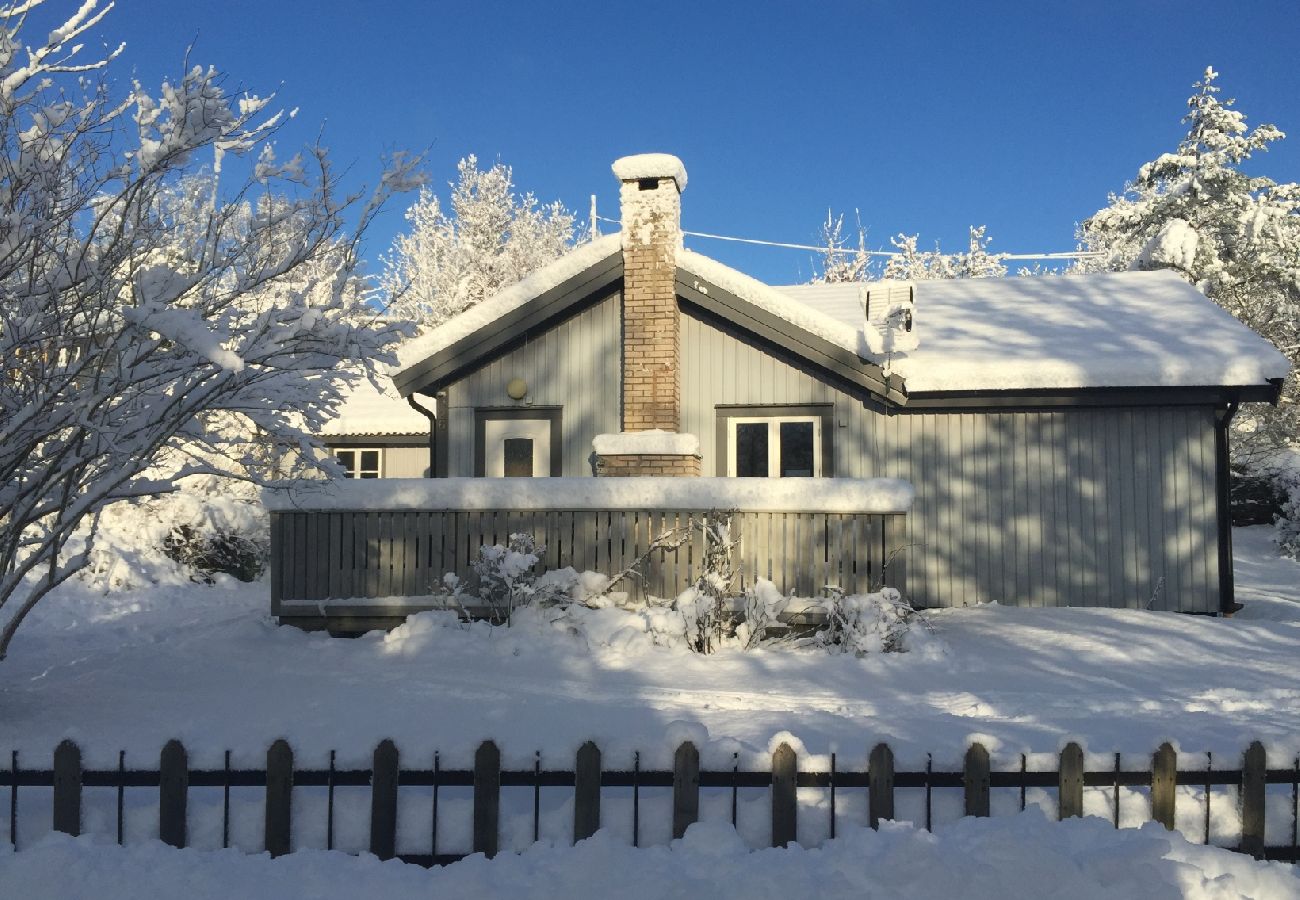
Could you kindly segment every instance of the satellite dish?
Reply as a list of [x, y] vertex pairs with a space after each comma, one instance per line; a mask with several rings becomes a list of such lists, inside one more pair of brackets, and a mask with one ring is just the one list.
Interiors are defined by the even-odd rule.
[[913, 281], [891, 280], [882, 280], [861, 285], [860, 292], [864, 315], [864, 330], [869, 351], [874, 354], [886, 354], [915, 350], [919, 344], [915, 315], [916, 285]]

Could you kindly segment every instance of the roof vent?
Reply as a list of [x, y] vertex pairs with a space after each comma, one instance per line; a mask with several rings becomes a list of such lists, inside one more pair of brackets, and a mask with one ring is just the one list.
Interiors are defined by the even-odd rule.
[[864, 311], [864, 330], [869, 351], [874, 354], [885, 354], [915, 350], [919, 344], [915, 321], [916, 285], [913, 281], [891, 280], [882, 280], [865, 284], [859, 289]]

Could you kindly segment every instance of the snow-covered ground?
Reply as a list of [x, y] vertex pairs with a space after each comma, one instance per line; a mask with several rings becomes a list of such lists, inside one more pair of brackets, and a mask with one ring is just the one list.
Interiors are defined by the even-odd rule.
[[729, 826], [697, 824], [670, 847], [633, 849], [603, 832], [573, 848], [539, 845], [521, 854], [501, 856], [490, 862], [479, 856], [436, 870], [315, 850], [273, 859], [227, 851], [177, 851], [156, 842], [124, 849], [56, 835], [15, 855], [0, 848], [0, 885], [9, 897], [42, 900], [90, 897], [105, 900], [184, 896], [189, 900], [386, 897], [395, 900], [411, 897], [570, 899], [610, 897], [639, 898], [928, 898], [960, 897], [973, 900], [1052, 897], [1061, 900], [1161, 900], [1165, 898], [1279, 900], [1300, 895], [1300, 878], [1294, 866], [1257, 862], [1229, 851], [1193, 845], [1154, 826], [1118, 833], [1096, 818], [1049, 824], [1035, 811], [1014, 817], [983, 821], [967, 819], [934, 835], [903, 825], [885, 824], [879, 833], [856, 827], [821, 849], [747, 850]]
[[[1053, 768], [1053, 756], [1069, 739], [1084, 743], [1090, 767], [1108, 767], [1122, 751], [1125, 767], [1145, 768], [1162, 740], [1174, 742], [1183, 768], [1234, 764], [1249, 741], [1263, 740], [1273, 765], [1290, 765], [1300, 749], [1300, 565], [1276, 556], [1266, 527], [1236, 531], [1239, 591], [1247, 610], [1232, 620], [1121, 610], [979, 608], [934, 612], [912, 652], [856, 657], [780, 647], [703, 656], [655, 644], [612, 609], [587, 613], [585, 636], [525, 616], [512, 628], [462, 627], [449, 618], [426, 613], [389, 634], [342, 640], [270, 624], [266, 585], [166, 585], [108, 593], [70, 584], [39, 606], [0, 665], [0, 762], [16, 749], [25, 767], [48, 766], [52, 749], [66, 736], [80, 743], [88, 767], [115, 767], [122, 749], [128, 766], [154, 766], [166, 740], [181, 738], [195, 767], [218, 767], [227, 748], [236, 764], [259, 765], [273, 739], [289, 738], [299, 766], [323, 765], [334, 749], [340, 766], [366, 765], [377, 741], [392, 737], [407, 767], [428, 767], [437, 750], [444, 766], [467, 766], [479, 741], [494, 738], [508, 767], [531, 767], [537, 751], [547, 767], [569, 767], [581, 742], [596, 740], [607, 768], [629, 767], [637, 750], [644, 768], [666, 767], [679, 741], [695, 740], [706, 767], [766, 768], [776, 742], [790, 740], [806, 768], [824, 768], [832, 751], [841, 769], [862, 768], [873, 745], [888, 741], [901, 768], [957, 768], [968, 742], [979, 739], [992, 750], [994, 767], [1016, 768], [1025, 752], [1031, 767]], [[37, 865], [56, 866], [68, 879], [97, 877], [104, 865], [128, 872], [152, 869], [159, 849], [131, 849], [113, 863], [68, 842], [40, 843], [49, 830], [48, 792], [25, 788], [18, 821], [22, 852], [0, 862], [13, 879]], [[964, 867], [1037, 824], [935, 839], [909, 832], [852, 838], [846, 855], [968, 854], [949, 876], [964, 884]], [[311, 864], [187, 854], [168, 862], [199, 885], [228, 864], [233, 880], [297, 879]], [[487, 875], [477, 868], [439, 877], [504, 885], [531, 872], [586, 866], [578, 856], [541, 852]], [[1151, 860], [1154, 870], [1185, 873], [1226, 865], [1178, 844], [1170, 862], [1141, 842], [1098, 852]], [[194, 791], [191, 801], [191, 842], [200, 847], [220, 847], [220, 805]], [[800, 790], [799, 840], [811, 846], [826, 840], [828, 799], [820, 792]], [[234, 799], [233, 840], [246, 850], [260, 849], [260, 795]], [[127, 805], [128, 844], [156, 835], [156, 792], [143, 791]], [[564, 844], [572, 822], [571, 800], [558, 791], [543, 803], [542, 837]], [[1239, 832], [1235, 795], [1226, 788], [1213, 796], [1212, 841], [1230, 844]], [[364, 849], [367, 796], [339, 800], [344, 848]], [[741, 838], [752, 847], [766, 840], [766, 791], [741, 800]], [[324, 846], [320, 798], [304, 797], [294, 823], [302, 847]], [[668, 844], [667, 796], [643, 798], [643, 842]], [[1179, 798], [1179, 827], [1200, 841], [1204, 794], [1188, 786]], [[503, 846], [521, 850], [531, 842], [531, 825], [503, 799]], [[1289, 840], [1289, 789], [1270, 799], [1269, 843]], [[86, 828], [102, 837], [112, 833], [111, 797], [86, 799]], [[611, 797], [604, 818], [615, 841], [629, 841], [630, 800]], [[445, 800], [451, 853], [468, 825], [468, 798]], [[424, 877], [367, 862], [365, 870], [400, 894]], [[785, 860], [792, 879], [843, 851], [832, 848], [823, 856], [800, 852], [762, 857]], [[1150, 815], [1141, 791], [1126, 791], [1120, 805], [1123, 824], [1137, 826]], [[620, 850], [610, 872], [673, 867], [663, 855], [623, 859]], [[866, 817], [860, 797], [840, 796], [837, 821], [843, 830]], [[960, 816], [960, 793], [936, 795], [935, 823], [954, 823]], [[1041, 852], [1062, 866], [1078, 866], [1082, 857], [1045, 835]], [[427, 852], [427, 809], [409, 810], [418, 827], [403, 852]], [[1088, 789], [1084, 811], [1109, 818], [1108, 790]], [[1010, 816], [1019, 806], [1011, 790], [993, 793], [994, 816]], [[899, 791], [899, 818], [920, 817], [920, 799]], [[727, 818], [724, 799], [704, 797], [702, 818]], [[1029, 803], [1055, 813], [1051, 793], [1030, 790]], [[725, 847], [719, 867], [746, 869]], [[349, 863], [311, 856], [324, 870]], [[1132, 891], [1145, 890], [1141, 874], [1132, 874]], [[706, 851], [679, 847], [683, 859]]]

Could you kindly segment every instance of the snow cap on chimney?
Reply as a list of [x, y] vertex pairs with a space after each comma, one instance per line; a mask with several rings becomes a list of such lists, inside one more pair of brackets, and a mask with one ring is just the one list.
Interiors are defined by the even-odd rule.
[[621, 182], [659, 181], [670, 177], [674, 180], [678, 193], [683, 192], [687, 184], [687, 173], [680, 159], [673, 155], [664, 153], [648, 153], [623, 157], [612, 163], [612, 171]]

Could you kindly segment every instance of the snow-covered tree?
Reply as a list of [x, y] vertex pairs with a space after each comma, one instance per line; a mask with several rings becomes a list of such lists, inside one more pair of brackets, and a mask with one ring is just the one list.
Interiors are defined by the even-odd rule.
[[458, 162], [458, 180], [452, 185], [448, 212], [437, 194], [425, 187], [406, 214], [410, 231], [397, 237], [384, 261], [381, 285], [388, 310], [426, 330], [435, 326], [567, 252], [576, 240], [575, 216], [558, 202], [541, 205], [532, 193], [517, 194], [510, 167], [499, 162], [481, 171], [473, 154]]
[[887, 260], [883, 274], [886, 279], [923, 280], [966, 278], [1001, 277], [1006, 275], [1005, 256], [989, 252], [988, 247], [992, 239], [985, 236], [986, 226], [970, 226], [968, 251], [944, 255], [937, 247], [932, 251], [921, 251], [918, 247], [919, 235], [901, 235], [891, 240], [897, 254]]
[[866, 231], [858, 217], [856, 246], [851, 246], [843, 233], [844, 215], [835, 216], [828, 208], [826, 219], [819, 232], [820, 245], [824, 248], [820, 264], [821, 272], [812, 279], [811, 283], [850, 283], [870, 280], [872, 276], [872, 257], [866, 249]]
[[[1188, 101], [1187, 134], [1176, 149], [1140, 167], [1136, 178], [1079, 228], [1079, 238], [1085, 249], [1103, 253], [1099, 259], [1084, 261], [1082, 268], [1107, 270], [1169, 268], [1178, 272], [1216, 302], [1277, 345], [1296, 365], [1300, 365], [1300, 184], [1278, 182], [1242, 171], [1246, 161], [1285, 136], [1269, 123], [1250, 129], [1232, 100], [1220, 100], [1216, 72], [1209, 67]], [[1300, 441], [1300, 395], [1293, 370], [1278, 408], [1260, 407], [1243, 411], [1236, 443], [1240, 461], [1262, 463], [1276, 448]]]
[[[357, 264], [356, 241], [387, 194], [414, 185], [408, 160], [387, 171], [373, 199], [357, 212], [351, 237], [344, 229], [358, 196], [340, 196], [323, 148], [315, 147], [286, 162], [277, 161], [268, 142], [284, 120], [263, 97], [227, 95], [218, 72], [195, 67], [153, 95], [138, 84], [118, 97], [105, 72], [123, 48], [93, 59], [80, 58], [84, 38], [109, 10], [87, 0], [63, 24], [26, 47], [22, 27], [39, 0], [0, 6], [0, 464], [0, 659], [34, 604], [85, 565], [94, 546], [99, 514], [113, 501], [165, 490], [186, 474], [228, 473], [216, 460], [233, 452], [225, 428], [235, 416], [285, 445], [311, 450], [308, 438], [341, 399], [337, 363], [344, 359], [385, 360], [397, 333], [380, 325], [350, 287]], [[236, 183], [183, 178], [199, 152], [212, 151], [216, 174], [242, 154], [250, 174]]]

